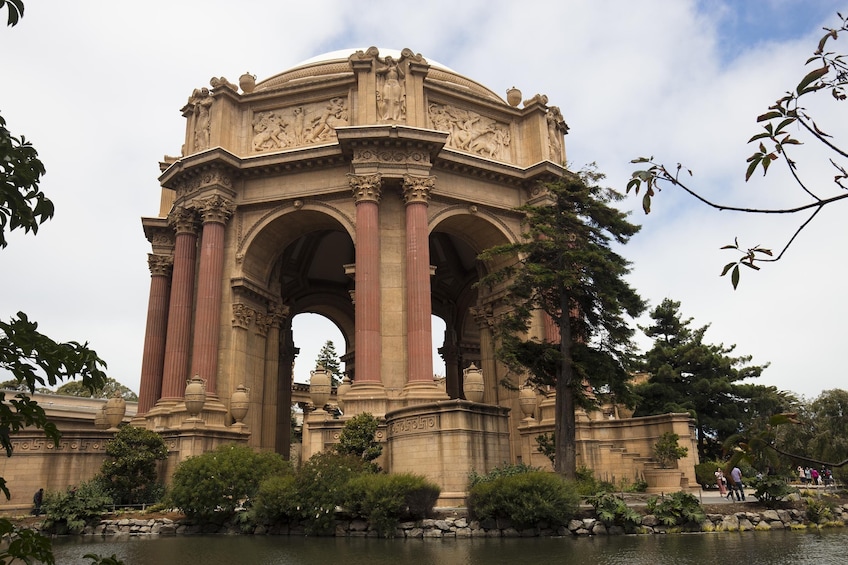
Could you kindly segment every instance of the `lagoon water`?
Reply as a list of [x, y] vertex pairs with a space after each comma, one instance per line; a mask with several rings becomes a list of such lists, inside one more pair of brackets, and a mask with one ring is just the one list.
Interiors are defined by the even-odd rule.
[[514, 565], [529, 563], [536, 565], [625, 565], [658, 565], [717, 564], [752, 565], [808, 563], [822, 565], [845, 563], [848, 558], [848, 532], [844, 527], [818, 531], [788, 531], [692, 534], [644, 535], [551, 538], [417, 539], [395, 540], [352, 538], [312, 538], [277, 536], [192, 536], [137, 538], [62, 538], [54, 540], [56, 563], [62, 565], [88, 565], [90, 561], [82, 558], [85, 554], [116, 555], [128, 565], [326, 565], [331, 562], [352, 565]]

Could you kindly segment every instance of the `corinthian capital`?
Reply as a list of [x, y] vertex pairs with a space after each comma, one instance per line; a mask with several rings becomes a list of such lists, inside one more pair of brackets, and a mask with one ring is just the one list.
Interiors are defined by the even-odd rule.
[[169, 276], [173, 267], [173, 256], [152, 254], [148, 254], [148, 266], [152, 276]]
[[231, 200], [218, 195], [215, 195], [199, 200], [198, 209], [202, 217], [204, 223], [208, 223], [212, 222], [225, 224], [235, 211], [235, 205]]
[[175, 206], [168, 216], [168, 221], [169, 225], [173, 226], [177, 234], [186, 233], [197, 234], [197, 216], [194, 210], [181, 206]]
[[431, 192], [435, 184], [435, 176], [417, 176], [405, 174], [403, 178], [403, 197], [406, 204], [420, 202], [426, 204], [429, 202]]
[[382, 186], [381, 173], [377, 173], [369, 175], [361, 175], [347, 174], [352, 191], [354, 200], [356, 204], [367, 201], [378, 203], [381, 197]]

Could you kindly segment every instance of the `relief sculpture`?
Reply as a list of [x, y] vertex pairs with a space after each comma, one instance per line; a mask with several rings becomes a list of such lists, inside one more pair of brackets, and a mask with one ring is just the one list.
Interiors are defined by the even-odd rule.
[[509, 154], [510, 134], [507, 126], [472, 111], [445, 105], [434, 104], [429, 105], [429, 116], [434, 129], [450, 132], [446, 146], [492, 159], [509, 161]]
[[405, 116], [405, 92], [404, 83], [405, 73], [392, 56], [386, 56], [382, 61], [382, 66], [376, 68], [378, 79], [377, 104], [378, 112], [382, 120], [389, 121], [402, 121]]
[[195, 89], [189, 99], [189, 105], [193, 107], [193, 111], [195, 115], [194, 134], [194, 151], [201, 151], [209, 148], [210, 143], [211, 125], [210, 108], [214, 100], [206, 87], [199, 89]]
[[276, 110], [260, 112], [254, 116], [252, 145], [254, 151], [258, 152], [334, 141], [336, 127], [348, 125], [348, 111], [345, 98], [336, 97], [323, 104], [314, 104]]

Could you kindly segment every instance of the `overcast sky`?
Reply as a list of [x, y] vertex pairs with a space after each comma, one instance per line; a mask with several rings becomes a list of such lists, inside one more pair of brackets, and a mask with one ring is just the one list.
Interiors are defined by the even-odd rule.
[[[765, 207], [808, 202], [781, 167], [744, 184], [745, 159], [755, 150], [745, 142], [759, 130], [754, 118], [799, 81], [824, 26], [837, 26], [836, 12], [847, 8], [836, 0], [617, 0], [356, 2], [323, 0], [305, 2], [199, 1], [28, 0], [24, 17], [17, 27], [0, 29], [0, 110], [11, 132], [33, 141], [48, 170], [41, 187], [56, 204], [56, 216], [34, 236], [15, 232], [0, 255], [0, 316], [6, 320], [22, 309], [53, 339], [87, 341], [108, 362], [108, 374], [137, 392], [149, 287], [148, 252], [139, 217], [157, 215], [159, 202], [158, 165], [164, 154], [178, 155], [186, 127], [179, 111], [193, 90], [222, 75], [234, 82], [247, 70], [264, 80], [318, 54], [350, 47], [408, 48], [502, 93], [514, 84], [528, 97], [541, 92], [560, 108], [570, 128], [566, 143], [569, 165], [576, 170], [595, 161], [611, 186], [624, 190], [636, 156], [652, 156], [671, 165], [680, 162], [693, 171], [692, 184], [715, 201]], [[801, 220], [796, 218], [763, 218], [713, 211], [671, 191], [662, 192], [646, 218], [633, 197], [622, 204], [644, 228], [622, 252], [633, 262], [632, 283], [653, 306], [666, 297], [678, 300], [695, 327], [710, 324], [707, 341], [737, 345], [736, 354], [753, 356], [753, 363], [772, 363], [757, 382], [811, 397], [826, 389], [844, 388], [847, 313], [844, 252], [848, 237], [844, 205], [825, 209], [793, 245], [784, 259], [758, 273], [745, 272], [738, 291], [719, 272], [734, 256], [718, 249], [738, 235], [740, 243], [780, 249]], [[306, 378], [319, 348], [329, 336], [340, 347], [340, 334], [295, 319], [298, 381]], [[813, 107], [820, 125], [845, 145], [846, 107], [827, 100]], [[799, 167], [821, 190], [830, 192], [833, 173], [823, 155], [807, 146]]]

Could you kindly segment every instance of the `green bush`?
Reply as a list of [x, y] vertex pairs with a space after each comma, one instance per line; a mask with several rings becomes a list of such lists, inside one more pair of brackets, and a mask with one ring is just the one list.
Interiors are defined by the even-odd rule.
[[122, 427], [114, 437], [106, 443], [105, 450], [109, 458], [102, 464], [99, 477], [116, 505], [156, 502], [165, 490], [157, 480], [157, 461], [167, 459], [167, 449], [163, 439], [158, 433], [146, 429], [127, 425]]
[[579, 498], [575, 486], [558, 475], [539, 471], [532, 471], [514, 475], [500, 477], [491, 481], [478, 483], [469, 491], [468, 504], [469, 511], [473, 517], [479, 520], [505, 518], [510, 520], [518, 527], [531, 527], [543, 521], [554, 527], [564, 525], [574, 516], [578, 506]]
[[608, 493], [603, 493], [588, 498], [587, 502], [594, 508], [597, 519], [604, 523], [607, 527], [615, 525], [624, 527], [641, 525], [642, 518], [640, 514], [626, 504], [622, 498], [614, 494]]
[[266, 523], [288, 522], [299, 519], [298, 500], [294, 475], [277, 475], [265, 479], [261, 484], [256, 494], [253, 509], [255, 520]]
[[292, 473], [290, 463], [277, 454], [269, 452], [255, 452], [247, 446], [227, 444], [195, 457], [191, 457], [180, 463], [174, 474], [169, 494], [170, 503], [190, 517], [205, 520], [217, 519], [222, 521], [228, 518], [241, 506], [249, 506], [263, 480], [274, 475], [283, 475]]
[[347, 510], [368, 520], [372, 528], [385, 537], [393, 537], [399, 522], [403, 517], [415, 520], [424, 518], [430, 514], [440, 493], [440, 488], [422, 476], [405, 473], [388, 475], [382, 474], [371, 474], [354, 477], [345, 486], [346, 495], [344, 505]]
[[784, 477], [770, 475], [759, 478], [754, 478], [749, 480], [749, 486], [756, 490], [752, 495], [759, 501], [769, 508], [773, 508], [787, 496], [797, 491], [797, 489], [789, 485]]
[[813, 523], [818, 524], [824, 523], [833, 519], [833, 509], [827, 502], [817, 498], [811, 497], [806, 497], [805, 501], [807, 505], [806, 510], [806, 515], [808, 520]]
[[349, 480], [358, 475], [372, 473], [373, 467], [371, 463], [360, 457], [351, 455], [342, 455], [332, 452], [322, 452], [313, 456], [303, 464], [295, 476], [294, 488], [297, 494], [296, 511], [297, 516], [305, 526], [306, 533], [314, 535], [327, 535], [334, 532], [336, 507], [341, 506], [345, 500], [345, 487]]
[[112, 504], [111, 498], [98, 480], [92, 480], [81, 484], [64, 492], [58, 491], [47, 492], [42, 507], [46, 516], [45, 529], [63, 533], [65, 527], [69, 533], [80, 533], [90, 521], [97, 519], [99, 520]]
[[673, 468], [678, 460], [684, 457], [688, 454], [688, 448], [679, 445], [679, 435], [673, 432], [665, 432], [654, 445], [653, 450], [653, 456], [659, 463], [662, 468]]
[[706, 489], [713, 488], [718, 488], [716, 481], [715, 472], [722, 467], [722, 463], [715, 461], [707, 461], [695, 465], [696, 482], [702, 487]]
[[700, 524], [706, 519], [706, 515], [697, 498], [694, 495], [680, 491], [665, 496], [661, 499], [655, 496], [648, 499], [646, 507], [648, 513], [656, 516], [665, 526], [679, 526], [689, 524]]
[[474, 470], [470, 472], [468, 478], [469, 482], [468, 487], [469, 489], [482, 482], [490, 482], [502, 477], [511, 476], [532, 472], [540, 471], [539, 468], [530, 466], [523, 463], [514, 464], [504, 463], [500, 466], [494, 468], [487, 473], [481, 475]]
[[593, 496], [602, 490], [601, 484], [594, 476], [594, 471], [584, 466], [581, 466], [576, 471], [576, 487], [579, 494], [583, 497]]
[[[339, 455], [350, 455], [359, 457], [367, 461], [373, 461], [382, 454], [382, 446], [374, 439], [379, 422], [372, 414], [365, 412], [357, 415], [346, 422], [340, 434], [339, 443], [333, 448]], [[375, 463], [375, 471], [380, 469]]]

